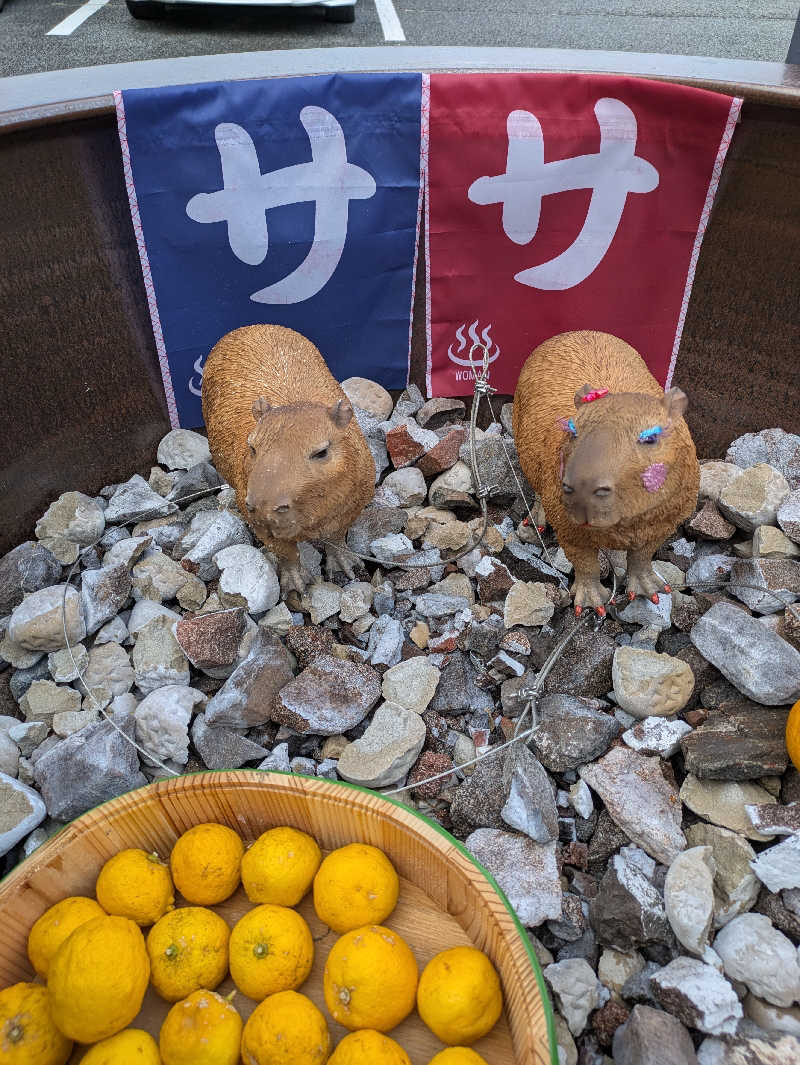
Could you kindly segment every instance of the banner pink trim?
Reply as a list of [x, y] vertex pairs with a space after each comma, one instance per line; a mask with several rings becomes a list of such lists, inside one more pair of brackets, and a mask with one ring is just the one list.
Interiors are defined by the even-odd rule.
[[421, 188], [424, 192], [425, 240], [425, 281], [426, 289], [425, 312], [426, 340], [426, 398], [432, 398], [432, 350], [431, 305], [430, 244], [429, 177], [430, 111], [430, 74], [422, 74], [422, 130], [421, 147], [422, 165]]
[[[410, 383], [411, 371], [412, 345], [415, 295], [420, 243], [420, 227], [424, 202], [427, 208], [425, 182], [427, 173], [429, 145], [430, 91], [429, 76], [423, 73], [421, 81], [420, 144], [420, 175], [416, 234], [411, 291], [411, 311], [409, 321], [409, 337], [406, 386]], [[427, 242], [426, 244], [425, 260], [426, 264], [426, 321], [428, 313], [427, 308], [429, 304], [429, 284], [427, 262]]]
[[113, 95], [115, 104], [122, 157], [123, 169], [134, 233], [136, 238], [146, 294], [171, 425], [173, 429], [180, 427], [172, 380], [166, 351], [152, 276], [139, 210], [133, 177], [129, 145], [128, 141], [123, 97], [121, 90], [114, 90]]
[[728, 120], [722, 136], [710, 180], [705, 202], [700, 218], [688, 269], [686, 283], [678, 319], [670, 364], [665, 385], [665, 391], [670, 388], [676, 364], [701, 246], [705, 235], [722, 172], [723, 165], [732, 140], [733, 134], [740, 117], [743, 99], [734, 97], [731, 102]]

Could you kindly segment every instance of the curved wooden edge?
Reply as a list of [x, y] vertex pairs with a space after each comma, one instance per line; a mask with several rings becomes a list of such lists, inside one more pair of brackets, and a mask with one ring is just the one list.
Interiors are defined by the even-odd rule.
[[185, 57], [102, 65], [0, 79], [0, 131], [113, 112], [113, 90], [218, 81], [341, 73], [389, 72], [489, 72], [549, 71], [615, 74], [675, 82], [737, 95], [756, 102], [800, 108], [800, 67], [781, 63], [646, 53], [524, 48], [405, 47], [395, 48], [365, 47], [269, 51]]
[[[202, 792], [217, 785], [234, 784], [243, 789], [261, 790], [267, 777], [271, 788], [302, 800], [310, 795], [334, 801], [343, 788], [359, 794], [358, 804], [365, 810], [398, 823], [422, 845], [431, 845], [431, 833], [445, 841], [449, 848], [444, 857], [472, 879], [476, 870], [492, 889], [478, 893], [485, 908], [504, 932], [510, 968], [521, 988], [530, 984], [530, 971], [533, 975], [546, 1030], [546, 1052], [550, 1065], [558, 1065], [557, 1040], [552, 1006], [541, 968], [525, 931], [504, 893], [493, 877], [458, 840], [437, 823], [399, 801], [351, 783], [276, 771], [244, 770], [208, 770], [158, 781], [112, 799], [88, 811], [65, 826], [0, 881], [0, 909], [21, 899], [21, 893], [32, 874], [49, 866], [65, 847], [101, 828], [105, 839], [97, 848], [99, 861], [104, 861], [116, 848], [113, 837], [120, 823], [157, 798], [169, 834], [177, 838], [182, 829], [173, 822], [164, 801], [174, 792]], [[241, 821], [231, 812], [231, 819], [241, 828]], [[544, 1065], [544, 1057], [537, 1056], [536, 1065]], [[40, 910], [44, 911], [47, 903], [42, 899]]]

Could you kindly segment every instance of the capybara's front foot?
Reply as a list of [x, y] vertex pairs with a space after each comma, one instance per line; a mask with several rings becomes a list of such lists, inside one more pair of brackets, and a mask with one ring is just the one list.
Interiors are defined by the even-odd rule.
[[292, 591], [296, 591], [300, 596], [304, 594], [306, 587], [311, 581], [311, 575], [302, 565], [299, 559], [283, 562], [280, 568], [280, 581], [281, 593], [284, 598]]
[[571, 587], [571, 592], [574, 598], [575, 613], [579, 615], [584, 607], [591, 607], [601, 614], [605, 614], [605, 607], [608, 597], [608, 592], [602, 584], [598, 576], [590, 574], [588, 575], [576, 573], [576, 578]]
[[629, 552], [626, 588], [629, 600], [633, 600], [637, 595], [642, 595], [657, 603], [660, 592], [671, 592], [670, 586], [652, 568], [652, 553], [648, 554], [646, 558], [637, 557], [637, 553]]
[[355, 572], [354, 568], [358, 563], [358, 557], [348, 549], [344, 540], [337, 542], [329, 542], [325, 543], [326, 555], [326, 574], [329, 580], [337, 569], [341, 571], [351, 580], [355, 579]]

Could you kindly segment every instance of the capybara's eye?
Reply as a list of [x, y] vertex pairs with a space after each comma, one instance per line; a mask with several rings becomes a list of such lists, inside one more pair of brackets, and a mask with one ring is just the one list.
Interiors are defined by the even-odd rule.
[[596, 488], [593, 494], [598, 497], [604, 498], [611, 495], [612, 491], [610, 487], [604, 486]]
[[328, 458], [329, 452], [329, 445], [328, 445], [316, 451], [311, 453], [310, 458], [313, 460], [323, 460]]
[[568, 484], [564, 483], [562, 487], [564, 494], [568, 495], [573, 493], [574, 489]]

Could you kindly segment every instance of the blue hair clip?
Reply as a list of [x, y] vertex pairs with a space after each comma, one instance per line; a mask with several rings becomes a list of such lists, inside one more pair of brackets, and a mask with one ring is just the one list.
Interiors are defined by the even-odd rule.
[[569, 419], [561, 418], [556, 422], [562, 430], [569, 433], [572, 437], [577, 438], [578, 434], [577, 429], [572, 418]]
[[662, 426], [653, 426], [641, 432], [638, 437], [638, 442], [643, 443], [656, 443], [663, 430]]

